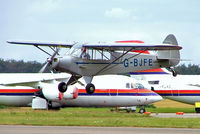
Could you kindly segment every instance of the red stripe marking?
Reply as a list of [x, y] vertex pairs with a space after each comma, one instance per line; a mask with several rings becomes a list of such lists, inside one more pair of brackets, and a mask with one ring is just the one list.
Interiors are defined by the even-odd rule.
[[160, 94], [161, 93], [200, 93], [200, 90], [154, 90], [155, 92]]
[[41, 89], [0, 89], [0, 93], [33, 93], [38, 91]]
[[165, 72], [160, 68], [156, 68], [158, 69], [153, 69], [140, 71], [135, 71], [138, 72]]
[[134, 50], [130, 52], [142, 53], [145, 54], [150, 54], [148, 50], [144, 51], [140, 50]]
[[[150, 93], [153, 91], [146, 89], [95, 89], [95, 93], [138, 93], [136, 92], [141, 93]], [[86, 90], [84, 89], [79, 89], [79, 91], [77, 92], [82, 93], [86, 93]]]

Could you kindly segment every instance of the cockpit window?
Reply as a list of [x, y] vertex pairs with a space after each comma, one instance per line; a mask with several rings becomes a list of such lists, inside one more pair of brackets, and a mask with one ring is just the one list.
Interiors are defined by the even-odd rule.
[[144, 89], [144, 86], [142, 84], [138, 83], [137, 84], [136, 82], [135, 87], [139, 89]]
[[130, 88], [130, 84], [128, 83], [126, 83], [126, 88]]
[[69, 51], [68, 50], [67, 55], [76, 56], [76, 57], [80, 57], [81, 53], [82, 44], [78, 44], [80, 43], [73, 45]]
[[130, 88], [130, 83], [126, 83], [126, 88]]
[[144, 89], [145, 88], [142, 84], [138, 83], [126, 83], [126, 88], [137, 89]]

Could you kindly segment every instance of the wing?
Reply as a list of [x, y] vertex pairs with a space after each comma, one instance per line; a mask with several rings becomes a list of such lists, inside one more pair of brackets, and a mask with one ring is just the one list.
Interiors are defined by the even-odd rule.
[[4, 74], [0, 74], [0, 85], [9, 86], [29, 86], [33, 87], [39, 83], [40, 82], [52, 83], [54, 80], [59, 81], [67, 81], [67, 80], [70, 76], [69, 74], [63, 73], [59, 74], [41, 73], [37, 74], [39, 73], [4, 73], [6, 74], [2, 73]]
[[11, 41], [7, 41], [7, 43], [14, 44], [22, 45], [26, 45], [41, 46], [46, 46], [59, 47], [63, 47], [70, 48], [75, 44], [77, 43], [73, 42], [47, 42], [33, 41], [13, 41], [9, 40]]
[[[94, 44], [86, 43], [84, 44], [83, 42], [83, 47], [90, 48], [92, 48], [102, 50], [119, 51], [123, 51], [140, 50], [179, 50], [183, 48], [180, 46], [168, 44], [150, 45], [151, 44], [137, 43], [100, 43]], [[25, 45], [42, 46], [62, 47], [70, 48], [75, 44], [78, 42], [67, 42], [69, 43], [63, 42], [48, 42], [30, 41], [8, 41], [6, 42], [12, 44]]]
[[100, 49], [113, 51], [124, 51], [141, 50], [179, 50], [183, 48], [180, 46], [168, 44], [151, 45], [147, 44], [135, 43], [119, 43], [121, 44], [116, 43], [106, 44], [108, 43], [104, 44], [101, 43], [97, 44], [83, 44], [83, 47], [88, 48]]

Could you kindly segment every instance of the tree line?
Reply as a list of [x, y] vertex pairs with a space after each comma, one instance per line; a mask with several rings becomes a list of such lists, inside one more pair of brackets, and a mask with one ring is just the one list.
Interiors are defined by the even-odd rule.
[[40, 72], [38, 71], [42, 68], [43, 64], [40, 63], [35, 61], [30, 61], [26, 62], [22, 60], [17, 61], [12, 59], [10, 60], [8, 60], [0, 59], [0, 73], [35, 73]]
[[179, 65], [175, 67], [175, 72], [176, 70], [178, 74], [193, 75], [200, 75], [200, 66], [198, 65], [192, 64], [184, 65], [186, 64], [182, 64], [180, 65]]
[[[38, 73], [40, 69], [41, 69], [44, 64], [40, 63], [36, 61], [28, 61], [26, 62], [22, 60], [17, 61], [12, 59], [10, 60], [8, 60], [0, 59], [0, 73]], [[200, 73], [200, 66], [198, 65], [192, 64], [184, 65], [186, 64], [182, 64], [177, 66], [176, 65], [175, 70], [176, 70], [178, 74], [193, 75], [199, 75]], [[50, 72], [49, 68], [47, 72]]]

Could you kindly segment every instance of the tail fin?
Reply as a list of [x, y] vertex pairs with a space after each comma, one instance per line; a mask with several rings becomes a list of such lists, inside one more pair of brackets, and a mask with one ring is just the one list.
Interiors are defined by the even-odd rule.
[[[169, 65], [169, 67], [172, 66], [176, 66], [180, 61], [180, 54], [179, 50], [158, 50], [157, 52], [158, 58], [157, 56], [159, 63], [160, 63], [164, 65], [166, 68], [166, 65]], [[174, 35], [173, 34], [169, 34], [165, 39], [163, 42], [163, 44], [178, 45], [178, 43]]]
[[178, 43], [174, 35], [173, 34], [169, 34], [165, 39], [163, 42], [163, 44], [167, 44], [178, 45]]

